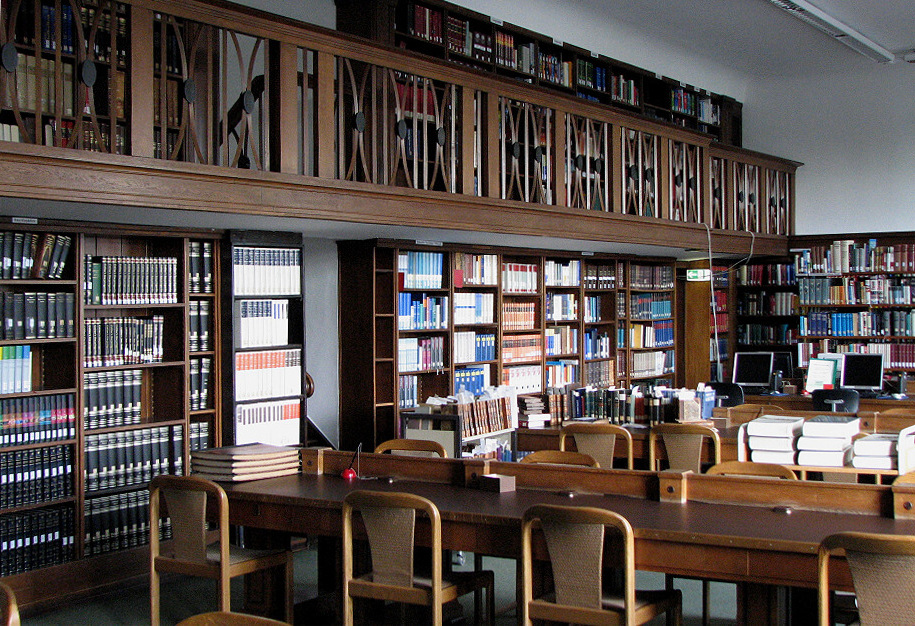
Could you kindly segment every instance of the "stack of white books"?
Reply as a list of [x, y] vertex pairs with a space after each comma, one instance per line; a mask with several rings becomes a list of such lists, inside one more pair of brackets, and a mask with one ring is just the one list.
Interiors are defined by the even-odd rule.
[[750, 450], [750, 460], [754, 462], [793, 465], [796, 461], [797, 450], [796, 441], [804, 423], [804, 418], [795, 416], [773, 415], [764, 415], [745, 424], [745, 432], [748, 446]]
[[898, 470], [900, 474], [910, 471], [915, 463], [915, 426], [911, 426], [897, 433], [872, 433], [856, 440], [853, 445], [854, 451], [853, 466], [857, 468], [868, 469]]
[[852, 443], [853, 437], [860, 431], [860, 420], [856, 416], [837, 414], [824, 414], [813, 417], [804, 423], [801, 434], [798, 440], [798, 464], [803, 465], [827, 467], [843, 467], [851, 461], [853, 452]]

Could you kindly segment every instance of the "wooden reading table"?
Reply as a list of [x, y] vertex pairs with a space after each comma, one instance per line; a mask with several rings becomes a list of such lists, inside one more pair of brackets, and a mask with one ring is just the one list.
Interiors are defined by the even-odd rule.
[[[341, 531], [341, 503], [346, 494], [355, 489], [412, 492], [431, 499], [441, 510], [444, 548], [519, 559], [521, 516], [535, 502], [605, 507], [627, 516], [635, 531], [637, 569], [741, 583], [738, 607], [740, 623], [774, 624], [777, 614], [775, 586], [815, 588], [817, 581], [817, 546], [826, 535], [843, 530], [915, 535], [915, 487], [821, 483], [679, 473], [562, 467], [471, 460], [423, 459], [364, 454], [360, 460], [361, 479], [347, 482], [339, 476], [352, 460], [351, 453], [309, 449], [303, 451], [303, 474], [227, 486], [232, 524], [287, 533], [339, 538]], [[477, 476], [490, 473], [514, 475], [518, 486], [515, 492], [497, 493], [471, 488]], [[835, 585], [851, 588], [847, 569], [836, 567]]]

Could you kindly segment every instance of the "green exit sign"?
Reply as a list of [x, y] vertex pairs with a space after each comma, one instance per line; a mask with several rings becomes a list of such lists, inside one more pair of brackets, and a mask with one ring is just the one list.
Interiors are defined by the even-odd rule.
[[686, 275], [687, 281], [696, 282], [707, 282], [711, 280], [711, 270], [707, 269], [688, 269]]

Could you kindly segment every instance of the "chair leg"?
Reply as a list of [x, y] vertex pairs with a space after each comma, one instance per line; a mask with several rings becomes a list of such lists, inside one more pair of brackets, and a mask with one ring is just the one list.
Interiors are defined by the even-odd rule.
[[217, 581], [218, 591], [219, 611], [229, 612], [231, 611], [230, 590], [230, 578], [227, 571], [222, 571]]
[[151, 626], [159, 626], [160, 622], [160, 583], [159, 576], [156, 570], [153, 567], [150, 574], [150, 612]]
[[709, 626], [710, 622], [710, 584], [708, 580], [702, 580], [702, 620], [703, 626]]
[[294, 620], [294, 563], [291, 552], [289, 552], [285, 567], [284, 589], [285, 593], [285, 608], [284, 613], [286, 622], [292, 624]]

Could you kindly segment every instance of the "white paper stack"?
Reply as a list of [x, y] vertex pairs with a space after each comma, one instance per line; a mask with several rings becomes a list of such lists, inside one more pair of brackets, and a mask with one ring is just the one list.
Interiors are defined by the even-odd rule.
[[754, 462], [784, 464], [791, 465], [795, 464], [797, 452], [796, 441], [805, 421], [802, 417], [777, 415], [764, 415], [747, 423], [745, 430], [747, 437], [747, 443], [750, 449], [750, 460]]
[[854, 441], [854, 453], [853, 464], [855, 468], [888, 470], [897, 469], [901, 473], [907, 473], [915, 462], [915, 425], [896, 433], [873, 433]]
[[854, 416], [835, 414], [824, 414], [812, 418], [804, 423], [797, 445], [799, 451], [797, 464], [804, 465], [830, 467], [841, 467], [846, 465], [852, 460], [852, 438], [859, 432], [860, 420]]

